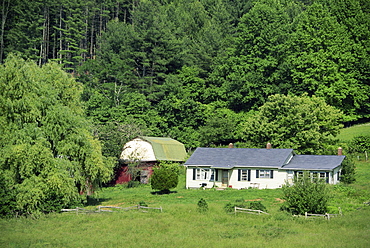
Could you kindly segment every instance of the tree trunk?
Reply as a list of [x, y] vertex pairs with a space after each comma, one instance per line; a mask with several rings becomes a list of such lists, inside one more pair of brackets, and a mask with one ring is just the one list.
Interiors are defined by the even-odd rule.
[[0, 65], [3, 61], [4, 51], [4, 39], [5, 25], [7, 18], [8, 12], [9, 14], [10, 2], [12, 0], [8, 0], [6, 6], [6, 0], [3, 0], [2, 9], [1, 29], [0, 42]]

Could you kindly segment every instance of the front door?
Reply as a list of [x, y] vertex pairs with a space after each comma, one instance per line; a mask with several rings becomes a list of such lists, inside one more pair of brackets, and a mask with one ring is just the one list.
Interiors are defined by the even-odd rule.
[[223, 187], [227, 187], [228, 185], [228, 178], [229, 180], [228, 175], [228, 170], [222, 170], [222, 185]]

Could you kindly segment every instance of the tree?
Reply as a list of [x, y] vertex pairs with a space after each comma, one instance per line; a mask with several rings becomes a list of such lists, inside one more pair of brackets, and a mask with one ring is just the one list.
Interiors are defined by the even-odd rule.
[[162, 161], [163, 162], [160, 162], [159, 166], [153, 168], [153, 173], [151, 177], [151, 185], [152, 189], [157, 190], [164, 193], [169, 193], [171, 188], [172, 189], [176, 187], [177, 187], [178, 181], [179, 169], [179, 165], [176, 163], [170, 163]]
[[346, 157], [343, 162], [342, 165], [341, 173], [340, 177], [340, 181], [345, 184], [350, 184], [356, 181], [355, 174], [356, 176], [355, 166], [354, 162], [348, 157]]
[[311, 97], [304, 95], [300, 96], [282, 95], [277, 94], [269, 97], [267, 102], [258, 109], [260, 110], [250, 117], [245, 122], [241, 124], [241, 132], [242, 138], [253, 146], [260, 147], [265, 147], [266, 143], [270, 142], [276, 148], [292, 148], [303, 154], [315, 154], [325, 151], [325, 147], [331, 143], [341, 127], [342, 113], [334, 107], [330, 106], [321, 98], [315, 96]]
[[246, 111], [256, 108], [264, 103], [269, 95], [276, 93], [286, 93], [288, 89], [286, 82], [279, 74], [279, 65], [282, 59], [282, 49], [286, 41], [290, 34], [290, 25], [293, 17], [289, 17], [289, 12], [295, 5], [287, 7], [283, 5], [280, 1], [268, 1], [257, 1], [254, 5], [240, 20], [237, 31], [226, 56], [216, 65], [211, 77], [215, 81], [219, 83], [222, 91], [218, 90], [221, 99], [227, 101], [230, 108], [236, 111]]
[[322, 179], [316, 178], [311, 178], [308, 172], [305, 172], [301, 178], [295, 176], [293, 184], [288, 183], [282, 187], [284, 196], [285, 204], [282, 208], [287, 210], [293, 214], [304, 214], [305, 212], [317, 214], [322, 214], [326, 213], [327, 209], [327, 203], [329, 199], [329, 194], [326, 183]]
[[82, 90], [82, 86], [55, 64], [46, 64], [41, 68], [31, 61], [25, 61], [14, 55], [10, 55], [0, 70], [0, 130], [2, 134], [0, 138], [0, 178], [4, 181], [0, 186], [0, 194], [5, 194], [7, 203], [15, 208], [2, 210], [1, 215], [14, 214], [36, 214], [57, 211], [64, 207], [79, 204], [102, 183], [110, 179], [113, 164], [107, 162], [102, 155], [100, 142], [94, 138], [89, 129], [89, 124], [84, 118], [84, 114], [80, 98]]
[[369, 101], [369, 90], [368, 79], [363, 79], [367, 74], [363, 71], [368, 71], [366, 61], [368, 57], [368, 52], [357, 44], [346, 29], [346, 27], [337, 21], [336, 17], [332, 15], [327, 7], [315, 2], [297, 17], [293, 26], [293, 33], [286, 42], [285, 61], [285, 67], [289, 70], [288, 74], [292, 81], [290, 92], [298, 95], [306, 92], [310, 95], [316, 95], [324, 98], [327, 103], [340, 109], [346, 114], [345, 121], [352, 121], [368, 115]]

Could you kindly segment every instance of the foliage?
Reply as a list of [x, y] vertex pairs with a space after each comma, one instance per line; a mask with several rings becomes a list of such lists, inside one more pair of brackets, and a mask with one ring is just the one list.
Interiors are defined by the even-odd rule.
[[370, 135], [358, 135], [360, 136], [355, 136], [349, 143], [349, 152], [358, 153], [362, 153], [366, 151], [366, 152], [370, 153]]
[[171, 189], [175, 188], [178, 184], [179, 169], [179, 165], [176, 163], [171, 163], [163, 161], [162, 160], [158, 166], [153, 168], [153, 173], [151, 177], [151, 185], [152, 189], [157, 190], [158, 190], [165, 193], [169, 193]]
[[343, 162], [341, 171], [340, 180], [342, 183], [349, 184], [353, 183], [356, 181], [356, 177], [355, 165], [353, 161], [347, 156]]
[[137, 204], [140, 206], [147, 207], [149, 206], [144, 202], [146, 201], [141, 201]]
[[202, 198], [198, 201], [197, 205], [198, 209], [197, 207], [198, 212], [203, 213], [208, 211], [209, 210], [208, 208], [208, 204], [204, 198]]
[[287, 183], [286, 185], [283, 185], [283, 198], [285, 202], [282, 208], [293, 214], [303, 214], [306, 212], [316, 214], [322, 214], [326, 213], [327, 209], [327, 205], [329, 200], [330, 195], [328, 190], [327, 185], [322, 179], [316, 178], [311, 178], [307, 172], [305, 172], [301, 178], [295, 177], [292, 184]]
[[40, 68], [33, 62], [23, 60], [13, 55], [8, 57], [0, 72], [0, 131], [2, 135], [0, 139], [0, 176], [3, 180], [0, 191], [4, 195], [8, 206], [14, 206], [13, 209], [2, 210], [2, 214], [38, 214], [44, 212], [58, 211], [64, 207], [81, 203], [84, 197], [79, 194], [91, 194], [101, 183], [110, 179], [112, 165], [102, 156], [100, 143], [90, 133], [89, 126], [84, 118], [80, 96], [82, 89], [82, 85], [78, 83], [55, 64], [47, 64]]
[[241, 123], [242, 134], [242, 138], [253, 146], [264, 147], [269, 142], [276, 148], [292, 148], [301, 153], [308, 154], [323, 152], [324, 148], [332, 142], [334, 137], [342, 126], [341, 121], [342, 115], [339, 110], [326, 104], [323, 99], [314, 96], [310, 97], [306, 95], [301, 96], [283, 95], [278, 94], [269, 97], [268, 102], [259, 108], [259, 112], [248, 118], [245, 123]]
[[[328, 8], [319, 3], [315, 2], [299, 15], [293, 25], [294, 31], [287, 42], [286, 60], [286, 64], [293, 82], [291, 91], [298, 95], [306, 92], [310, 95], [322, 96], [328, 104], [342, 110], [346, 115], [346, 121], [355, 120], [359, 118], [358, 113], [365, 111], [368, 107], [367, 100], [369, 96], [367, 93], [368, 87], [361, 83], [362, 77], [358, 67], [359, 59], [353, 49], [354, 47], [358, 47], [347, 31], [330, 12]], [[363, 47], [360, 53], [365, 52]], [[364, 105], [359, 104], [362, 101]]]
[[266, 212], [267, 212], [267, 210], [266, 206], [263, 205], [261, 201], [251, 201], [249, 204], [249, 209], [260, 210]]
[[306, 92], [310, 96], [322, 97], [326, 103], [344, 112], [344, 122], [365, 121], [370, 117], [369, 65], [370, 29], [369, 4], [364, 0], [286, 0], [282, 1], [268, 0], [191, 0], [151, 1], [107, 0], [103, 1], [61, 0], [3, 0], [0, 9], [2, 24], [0, 28], [0, 64], [11, 52], [19, 52], [21, 57], [32, 59], [40, 66], [54, 60], [84, 85], [83, 99], [88, 119], [94, 124], [97, 133], [102, 140], [102, 149], [105, 157], [118, 157], [117, 147], [129, 136], [140, 134], [155, 136], [169, 136], [183, 142], [189, 150], [199, 146], [222, 145], [231, 142], [244, 141], [237, 126], [249, 112], [255, 111], [268, 101], [268, 97], [274, 94], [289, 94], [299, 96]]

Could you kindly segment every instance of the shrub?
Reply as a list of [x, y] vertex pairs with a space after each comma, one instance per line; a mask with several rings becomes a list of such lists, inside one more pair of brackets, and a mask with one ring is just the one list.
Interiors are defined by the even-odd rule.
[[343, 162], [341, 171], [340, 180], [342, 183], [349, 184], [355, 182], [355, 167], [354, 163], [350, 158], [346, 157]]
[[151, 185], [152, 189], [161, 191], [161, 192], [165, 193], [169, 193], [171, 189], [177, 187], [178, 183], [179, 170], [179, 166], [177, 163], [173, 163], [161, 162], [158, 167], [153, 168], [153, 173], [151, 177]]
[[355, 136], [351, 141], [349, 145], [349, 151], [352, 153], [362, 153], [366, 151], [370, 152], [370, 135], [362, 135], [358, 136]]
[[198, 208], [198, 211], [201, 212], [207, 212], [208, 210], [208, 203], [204, 200], [206, 199], [201, 198], [198, 202], [197, 204]]
[[266, 207], [261, 203], [263, 202], [257, 201], [253, 201], [249, 203], [249, 209], [257, 210], [261, 210], [262, 211], [267, 212], [267, 211]]
[[266, 212], [267, 212], [267, 210], [265, 206], [259, 201], [252, 201], [248, 203], [250, 204], [246, 204], [244, 199], [239, 199], [235, 200], [235, 203], [227, 203], [224, 207], [225, 212], [229, 213], [232, 212], [233, 212], [235, 207], [243, 208], [247, 208], [255, 210], [260, 210]]
[[327, 204], [329, 197], [329, 195], [326, 183], [323, 180], [315, 178], [311, 178], [308, 173], [304, 173], [302, 178], [295, 178], [293, 184], [286, 183], [283, 187], [283, 199], [286, 199], [285, 205], [282, 206], [282, 210], [286, 210], [294, 214], [304, 214], [305, 212], [319, 214], [324, 214], [327, 210]]

